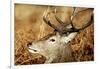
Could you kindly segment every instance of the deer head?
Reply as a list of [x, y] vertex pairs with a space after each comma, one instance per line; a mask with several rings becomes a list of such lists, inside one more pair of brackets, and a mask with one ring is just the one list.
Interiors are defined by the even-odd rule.
[[[70, 50], [68, 46], [67, 48], [67, 44], [75, 38], [75, 37], [78, 33], [80, 31], [86, 28], [91, 25], [93, 18], [93, 9], [91, 8], [89, 8], [76, 12], [75, 13], [76, 9], [77, 8], [73, 8], [73, 13], [70, 18], [70, 23], [68, 24], [65, 23], [58, 17], [57, 16], [56, 8], [54, 12], [50, 12], [47, 10], [44, 15], [43, 17], [43, 21], [47, 24], [54, 29], [54, 31], [48, 35], [37, 41], [34, 41], [28, 45], [28, 48], [29, 52], [34, 53], [39, 53], [46, 57], [46, 59], [45, 63], [59, 62], [68, 61], [72, 61], [70, 60], [71, 52], [71, 48]], [[49, 17], [51, 13], [54, 14], [55, 19], [57, 20], [60, 25], [61, 26], [55, 26], [55, 25], [51, 23], [50, 18], [51, 17]], [[81, 25], [76, 25], [79, 23]]]

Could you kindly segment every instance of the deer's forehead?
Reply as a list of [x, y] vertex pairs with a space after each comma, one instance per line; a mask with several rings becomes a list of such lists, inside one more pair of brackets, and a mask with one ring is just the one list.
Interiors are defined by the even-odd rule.
[[39, 41], [48, 40], [50, 38], [56, 38], [56, 36], [57, 38], [56, 33], [52, 33], [50, 34], [49, 34], [46, 36], [40, 39]]
[[54, 35], [50, 37], [49, 36], [48, 40], [51, 39], [52, 39], [56, 40], [60, 38], [59, 36]]

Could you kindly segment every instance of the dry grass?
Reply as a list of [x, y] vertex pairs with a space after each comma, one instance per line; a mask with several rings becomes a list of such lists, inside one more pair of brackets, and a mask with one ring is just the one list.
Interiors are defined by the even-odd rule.
[[[46, 58], [40, 54], [33, 54], [28, 52], [27, 48], [27, 44], [35, 40], [37, 40], [50, 33], [51, 31], [52, 33], [52, 28], [48, 27], [43, 21], [41, 18], [39, 18], [37, 19], [36, 15], [32, 14], [28, 14], [29, 16], [25, 18], [26, 17], [22, 17], [22, 20], [20, 16], [16, 16], [16, 13], [15, 15], [15, 48], [14, 46], [15, 52], [15, 57], [14, 62], [15, 60], [15, 65], [21, 65], [36, 64], [40, 64], [45, 62]], [[93, 24], [84, 30], [80, 32], [79, 33], [76, 37], [69, 45], [72, 49], [73, 51], [73, 54], [72, 52], [75, 61], [90, 61], [94, 60], [94, 26]], [[46, 8], [41, 8], [44, 9]], [[17, 13], [17, 10], [16, 11]]]
[[78, 61], [93, 61], [94, 59], [94, 25], [93, 24], [87, 28], [79, 33], [76, 37], [70, 44], [73, 50], [73, 57], [75, 57], [75, 60]]

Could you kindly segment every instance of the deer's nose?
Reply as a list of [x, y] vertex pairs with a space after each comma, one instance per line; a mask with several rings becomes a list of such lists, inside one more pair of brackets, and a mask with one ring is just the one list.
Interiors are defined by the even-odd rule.
[[28, 46], [32, 45], [32, 42], [30, 42], [26, 45]]

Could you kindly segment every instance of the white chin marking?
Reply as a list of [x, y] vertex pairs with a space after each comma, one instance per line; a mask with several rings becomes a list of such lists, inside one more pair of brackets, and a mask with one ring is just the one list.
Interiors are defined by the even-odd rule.
[[28, 48], [29, 52], [33, 53], [37, 53], [33, 51], [34, 50], [29, 49]]

